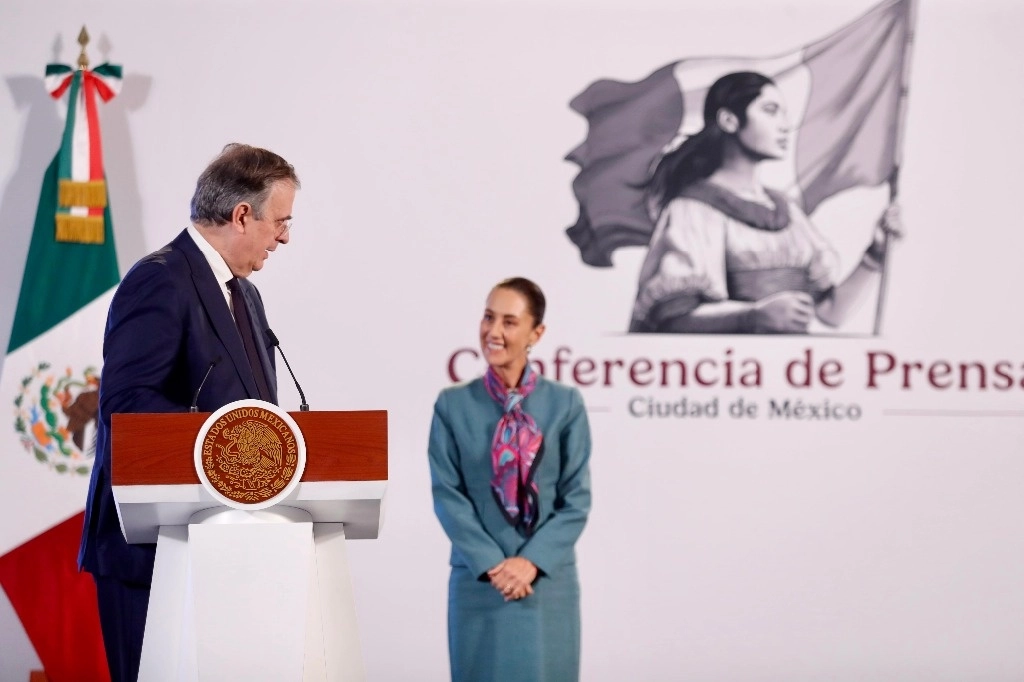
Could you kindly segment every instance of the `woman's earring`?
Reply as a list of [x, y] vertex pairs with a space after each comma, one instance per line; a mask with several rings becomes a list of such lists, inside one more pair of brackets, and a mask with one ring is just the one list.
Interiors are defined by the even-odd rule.
[[529, 343], [526, 347], [526, 352], [528, 356], [532, 350], [532, 345], [529, 345]]

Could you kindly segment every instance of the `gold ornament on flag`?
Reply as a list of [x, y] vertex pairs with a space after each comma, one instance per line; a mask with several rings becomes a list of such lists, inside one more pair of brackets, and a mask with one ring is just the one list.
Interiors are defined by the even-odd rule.
[[47, 65], [47, 85], [52, 97], [58, 98], [68, 91], [68, 114], [59, 157], [58, 204], [55, 219], [56, 232], [55, 237], [58, 242], [101, 244], [105, 241], [105, 224], [104, 213], [107, 206], [107, 190], [104, 172], [100, 129], [96, 96], [106, 102], [113, 98], [120, 89], [121, 67], [103, 63], [91, 71], [86, 50], [90, 37], [84, 25], [77, 38], [82, 50], [77, 61], [77, 70], [62, 64]]

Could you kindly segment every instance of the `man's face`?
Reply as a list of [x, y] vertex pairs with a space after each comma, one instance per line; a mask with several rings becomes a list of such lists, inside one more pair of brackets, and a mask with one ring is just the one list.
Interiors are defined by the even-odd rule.
[[290, 235], [290, 224], [292, 208], [296, 191], [294, 185], [288, 181], [278, 181], [273, 185], [263, 210], [263, 217], [259, 219], [255, 218], [255, 213], [251, 212], [243, 218], [243, 229], [238, 237], [229, 266], [236, 276], [247, 277], [251, 272], [260, 270], [271, 253], [281, 244], [289, 243]]

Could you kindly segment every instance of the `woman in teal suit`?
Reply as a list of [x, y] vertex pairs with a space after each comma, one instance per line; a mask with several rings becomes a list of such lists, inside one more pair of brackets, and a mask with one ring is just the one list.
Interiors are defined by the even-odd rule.
[[489, 294], [480, 327], [480, 347], [489, 367], [483, 377], [442, 390], [436, 401], [428, 446], [435, 512], [452, 543], [448, 625], [451, 672], [453, 681], [571, 681], [579, 678], [580, 625], [579, 592], [574, 546], [585, 524], [591, 503], [589, 468], [591, 442], [585, 408], [579, 390], [551, 382], [538, 375], [528, 363], [528, 351], [543, 337], [545, 298], [538, 285], [524, 278], [511, 278], [498, 283]]

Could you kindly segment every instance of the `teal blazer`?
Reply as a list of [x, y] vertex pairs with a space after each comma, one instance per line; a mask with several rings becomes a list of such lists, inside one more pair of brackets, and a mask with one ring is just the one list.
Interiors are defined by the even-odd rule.
[[466, 566], [477, 576], [486, 580], [485, 573], [506, 558], [516, 556], [527, 558], [544, 574], [553, 575], [561, 567], [575, 564], [574, 546], [585, 525], [591, 504], [589, 466], [591, 439], [585, 407], [579, 391], [538, 377], [536, 388], [522, 403], [524, 410], [533, 417], [544, 436], [534, 477], [539, 490], [539, 522], [531, 537], [510, 524], [502, 514], [491, 490], [492, 470], [490, 448], [496, 425], [502, 414], [502, 407], [489, 396], [481, 378], [441, 390], [435, 404], [428, 449], [435, 513], [452, 543], [451, 566]]

